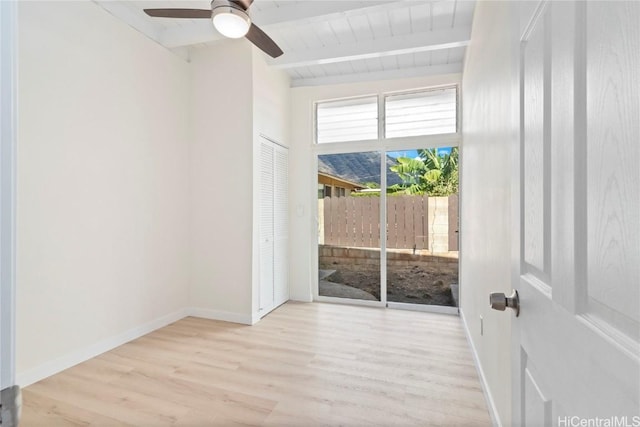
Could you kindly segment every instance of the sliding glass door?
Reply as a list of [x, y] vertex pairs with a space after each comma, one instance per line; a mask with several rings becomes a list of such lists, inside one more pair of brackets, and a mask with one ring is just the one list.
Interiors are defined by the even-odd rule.
[[379, 302], [400, 308], [412, 306], [457, 306], [458, 260], [458, 148], [439, 148], [381, 152], [366, 152], [319, 155], [317, 184], [318, 198], [318, 252], [319, 278], [318, 295], [322, 297]]

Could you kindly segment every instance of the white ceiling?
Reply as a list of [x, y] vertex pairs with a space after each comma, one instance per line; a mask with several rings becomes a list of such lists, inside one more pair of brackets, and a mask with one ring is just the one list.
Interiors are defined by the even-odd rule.
[[[262, 28], [286, 52], [279, 59], [267, 61], [273, 66], [284, 69], [292, 77], [292, 86], [318, 85], [461, 72], [465, 48], [469, 41], [475, 0], [418, 0], [404, 1], [382, 0], [255, 0], [249, 10], [254, 23]], [[211, 8], [208, 0], [143, 0], [127, 1], [93, 0], [117, 17], [152, 39], [187, 59], [191, 50], [215, 43], [224, 42], [224, 38], [217, 33], [210, 20], [196, 20], [152, 18], [143, 13], [144, 8]]]

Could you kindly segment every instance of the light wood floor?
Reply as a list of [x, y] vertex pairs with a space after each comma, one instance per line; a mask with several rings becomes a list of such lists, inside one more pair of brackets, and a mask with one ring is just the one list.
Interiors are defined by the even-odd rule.
[[281, 426], [400, 426], [491, 425], [490, 418], [459, 318], [447, 315], [325, 304], [287, 303], [252, 327], [195, 318], [184, 319], [26, 388], [23, 392], [23, 427], [35, 426], [118, 425], [151, 426], [223, 426], [246, 425]]

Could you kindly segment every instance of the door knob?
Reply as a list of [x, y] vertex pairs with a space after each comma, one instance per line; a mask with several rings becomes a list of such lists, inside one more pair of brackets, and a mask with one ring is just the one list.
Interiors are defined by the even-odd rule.
[[508, 307], [514, 310], [517, 318], [520, 311], [519, 297], [518, 293], [515, 289], [511, 296], [507, 296], [503, 293], [490, 293], [490, 307], [495, 310], [504, 311]]

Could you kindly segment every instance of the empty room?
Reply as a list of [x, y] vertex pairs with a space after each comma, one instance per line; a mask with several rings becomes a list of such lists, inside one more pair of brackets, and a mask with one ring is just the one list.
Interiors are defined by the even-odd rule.
[[0, 425], [23, 426], [640, 426], [640, 10], [638, 1], [348, 0], [2, 0], [0, 14]]

